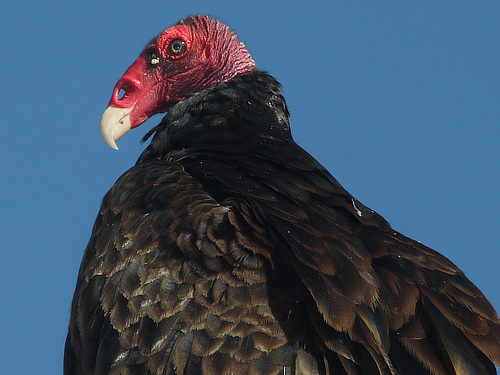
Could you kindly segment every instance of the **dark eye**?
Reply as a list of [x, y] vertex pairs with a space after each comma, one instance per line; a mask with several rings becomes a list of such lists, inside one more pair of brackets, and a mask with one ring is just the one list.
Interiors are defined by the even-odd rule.
[[171, 41], [168, 48], [169, 52], [173, 54], [174, 55], [180, 55], [185, 52], [186, 48], [186, 44], [184, 40], [178, 38]]

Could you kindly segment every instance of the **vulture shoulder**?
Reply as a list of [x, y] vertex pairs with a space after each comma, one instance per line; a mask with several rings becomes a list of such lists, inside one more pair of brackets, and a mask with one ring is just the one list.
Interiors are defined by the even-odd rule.
[[169, 111], [160, 124], [147, 135], [155, 135], [135, 166], [121, 177], [104, 198], [81, 264], [73, 301], [64, 362], [64, 375], [432, 375], [493, 375], [500, 360], [500, 323], [497, 314], [484, 296], [451, 261], [431, 249], [396, 232], [382, 217], [353, 198], [320, 164], [292, 140], [288, 110], [278, 81], [258, 69], [245, 47], [227, 26], [210, 17], [196, 16], [179, 22], [155, 37], [117, 83], [109, 105], [101, 120], [101, 133], [106, 142], [116, 149], [116, 140], [154, 114]]

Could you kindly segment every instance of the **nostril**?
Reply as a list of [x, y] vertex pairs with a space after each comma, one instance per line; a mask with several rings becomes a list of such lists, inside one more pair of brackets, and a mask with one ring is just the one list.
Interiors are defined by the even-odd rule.
[[119, 82], [116, 86], [115, 96], [115, 100], [117, 101], [121, 101], [129, 96], [131, 91], [133, 91], [134, 86], [128, 82]]
[[123, 82], [119, 88], [118, 95], [118, 100], [122, 100], [123, 99], [127, 96], [133, 91], [134, 91], [134, 86], [129, 82], [125, 82], [127, 81]]
[[122, 108], [127, 108], [134, 104], [134, 95], [138, 89], [133, 83], [126, 80], [120, 80], [116, 85], [110, 103]]
[[126, 92], [122, 87], [119, 91], [118, 96], [118, 100], [122, 100], [124, 97], [126, 93]]

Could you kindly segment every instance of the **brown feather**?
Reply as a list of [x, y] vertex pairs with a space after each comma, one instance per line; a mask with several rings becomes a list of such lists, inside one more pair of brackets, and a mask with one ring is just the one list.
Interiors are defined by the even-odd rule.
[[[65, 350], [65, 375], [104, 374], [159, 375], [493, 375], [500, 360], [500, 324], [497, 313], [485, 297], [452, 262], [433, 250], [394, 231], [384, 219], [351, 196], [318, 162], [293, 142], [290, 132], [288, 109], [275, 79], [253, 67], [246, 73], [182, 96], [183, 100], [173, 106], [158, 128], [152, 141], [135, 166], [125, 173], [105, 196], [82, 261], [72, 306], [71, 319]], [[230, 42], [237, 39], [226, 26], [205, 17], [193, 17], [176, 26], [203, 33], [216, 24], [212, 40], [221, 29]], [[151, 56], [157, 42], [154, 38], [141, 58]], [[239, 43], [234, 51], [245, 51], [243, 45]], [[166, 69], [163, 61], [155, 72]]]

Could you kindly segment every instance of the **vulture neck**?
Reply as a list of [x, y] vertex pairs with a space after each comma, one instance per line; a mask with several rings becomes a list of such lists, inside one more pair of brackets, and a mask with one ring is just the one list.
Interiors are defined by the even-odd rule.
[[138, 163], [161, 159], [174, 161], [191, 154], [202, 152], [259, 153], [268, 154], [266, 149], [275, 144], [294, 143], [290, 132], [289, 115], [285, 100], [281, 93], [281, 85], [271, 76], [263, 72], [256, 71], [236, 77], [228, 82], [209, 87], [189, 95], [183, 100], [174, 105], [158, 126], [153, 129], [146, 135], [145, 140], [154, 133], [151, 143], [139, 159]]

